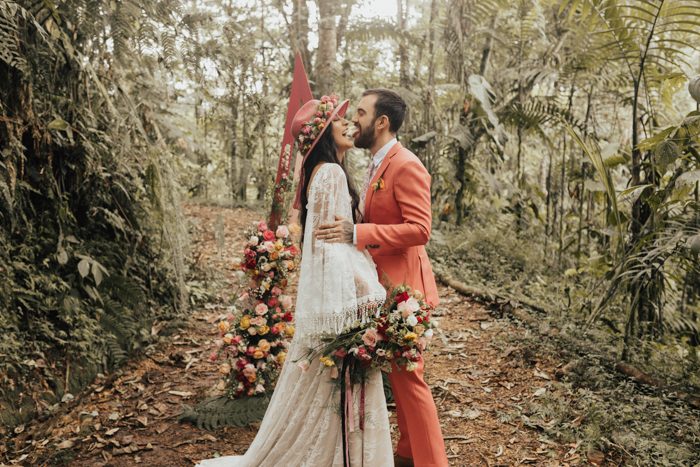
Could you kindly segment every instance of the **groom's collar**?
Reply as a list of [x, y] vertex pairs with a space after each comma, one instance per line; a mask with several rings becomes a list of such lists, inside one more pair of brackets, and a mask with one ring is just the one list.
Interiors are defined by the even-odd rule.
[[373, 156], [373, 163], [375, 167], [379, 166], [384, 158], [388, 153], [393, 146], [397, 143], [397, 139], [394, 137], [378, 150]]

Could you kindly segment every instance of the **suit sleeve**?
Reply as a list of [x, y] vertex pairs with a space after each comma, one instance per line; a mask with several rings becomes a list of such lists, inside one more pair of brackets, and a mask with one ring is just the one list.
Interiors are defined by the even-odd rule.
[[394, 184], [394, 195], [400, 209], [403, 221], [401, 224], [383, 224], [363, 223], [356, 226], [357, 248], [363, 250], [369, 245], [376, 245], [389, 248], [405, 248], [413, 246], [425, 245], [430, 240], [432, 219], [431, 206], [430, 175], [422, 164], [418, 161], [409, 161], [400, 168], [400, 174]]

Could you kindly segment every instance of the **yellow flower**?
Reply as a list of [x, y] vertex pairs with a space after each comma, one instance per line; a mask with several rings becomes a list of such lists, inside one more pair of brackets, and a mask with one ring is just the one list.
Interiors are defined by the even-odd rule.
[[229, 345], [232, 343], [233, 339], [234, 336], [232, 334], [228, 333], [223, 337], [223, 342], [228, 345]]
[[287, 261], [287, 265], [286, 265], [288, 270], [290, 271], [294, 270], [295, 266], [295, 265], [294, 261]]
[[412, 332], [408, 332], [404, 337], [404, 341], [408, 342], [412, 342], [413, 341], [418, 337], [416, 333]]
[[265, 355], [263, 351], [259, 349], [256, 349], [253, 355], [254, 358], [256, 359], [260, 359], [264, 357]]
[[284, 364], [287, 355], [286, 352], [282, 351], [277, 356], [277, 360], [280, 365]]
[[299, 234], [301, 232], [301, 228], [300, 224], [296, 223], [294, 223], [288, 226], [291, 233], [295, 235]]
[[334, 366], [335, 364], [333, 360], [327, 357], [323, 356], [319, 358], [321, 362], [324, 366], [329, 367]]
[[289, 337], [293, 337], [295, 333], [295, 329], [294, 326], [290, 325], [287, 325], [284, 330], [285, 334]]
[[279, 257], [279, 253], [276, 251], [274, 251], [269, 254], [270, 260], [276, 261]]
[[226, 375], [230, 373], [231, 371], [231, 366], [229, 363], [225, 363], [220, 366], [219, 371], [221, 374]]
[[227, 321], [221, 321], [218, 323], [218, 327], [220, 331], [225, 333], [226, 332], [230, 329], [230, 323]]
[[275, 247], [277, 251], [280, 251], [284, 249], [284, 245], [282, 241], [281, 240], [279, 240], [275, 242]]
[[270, 330], [269, 326], [265, 325], [264, 325], [258, 328], [258, 334], [261, 335], [266, 335]]
[[373, 183], [373, 188], [375, 192], [379, 190], [384, 189], [385, 185], [383, 178], [380, 177], [374, 185]]
[[246, 315], [244, 315], [241, 319], [239, 324], [240, 328], [244, 330], [249, 328], [250, 326], [250, 316]]
[[271, 347], [270, 342], [265, 339], [261, 339], [258, 344], [259, 349], [263, 351], [264, 352], [269, 352], [269, 351]]

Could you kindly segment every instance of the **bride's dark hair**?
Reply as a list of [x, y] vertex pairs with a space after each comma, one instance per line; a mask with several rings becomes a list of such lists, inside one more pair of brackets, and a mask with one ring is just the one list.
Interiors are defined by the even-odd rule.
[[302, 240], [307, 214], [307, 189], [310, 182], [313, 170], [319, 163], [334, 163], [339, 165], [342, 169], [346, 178], [351, 199], [353, 222], [357, 222], [359, 200], [359, 196], [349, 175], [345, 166], [345, 158], [341, 164], [337, 157], [337, 148], [332, 133], [332, 129], [328, 128], [321, 136], [318, 142], [309, 155], [301, 169], [304, 174], [304, 183], [301, 189], [301, 198], [300, 221], [302, 232]]

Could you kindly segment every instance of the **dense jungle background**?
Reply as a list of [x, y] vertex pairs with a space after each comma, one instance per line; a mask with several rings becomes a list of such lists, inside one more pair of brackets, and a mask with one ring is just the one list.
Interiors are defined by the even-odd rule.
[[[531, 410], [549, 422], [531, 422], [531, 428], [560, 441], [583, 443], [632, 465], [696, 465], [700, 460], [700, 111], [700, 1], [696, 0], [423, 0], [370, 1], [366, 0], [74, 0], [0, 0], [0, 434], [17, 436], [32, 419], [51, 416], [93, 382], [153, 347], [186, 324], [192, 311], [210, 296], [210, 282], [198, 274], [183, 203], [269, 212], [296, 50], [301, 52], [315, 97], [332, 92], [356, 102], [365, 88], [382, 86], [397, 90], [411, 107], [399, 139], [419, 156], [432, 175], [434, 229], [429, 248], [435, 268], [443, 282], [534, 330], [525, 346], [534, 354], [548, 350], [561, 360], [573, 397], [564, 400], [548, 394]], [[360, 182], [370, 155], [357, 149], [349, 157], [352, 172]], [[584, 414], [573, 423], [560, 424], [574, 408]], [[632, 399], [620, 388], [631, 385], [641, 391]], [[13, 449], [6, 443], [0, 453], [7, 462]]]

